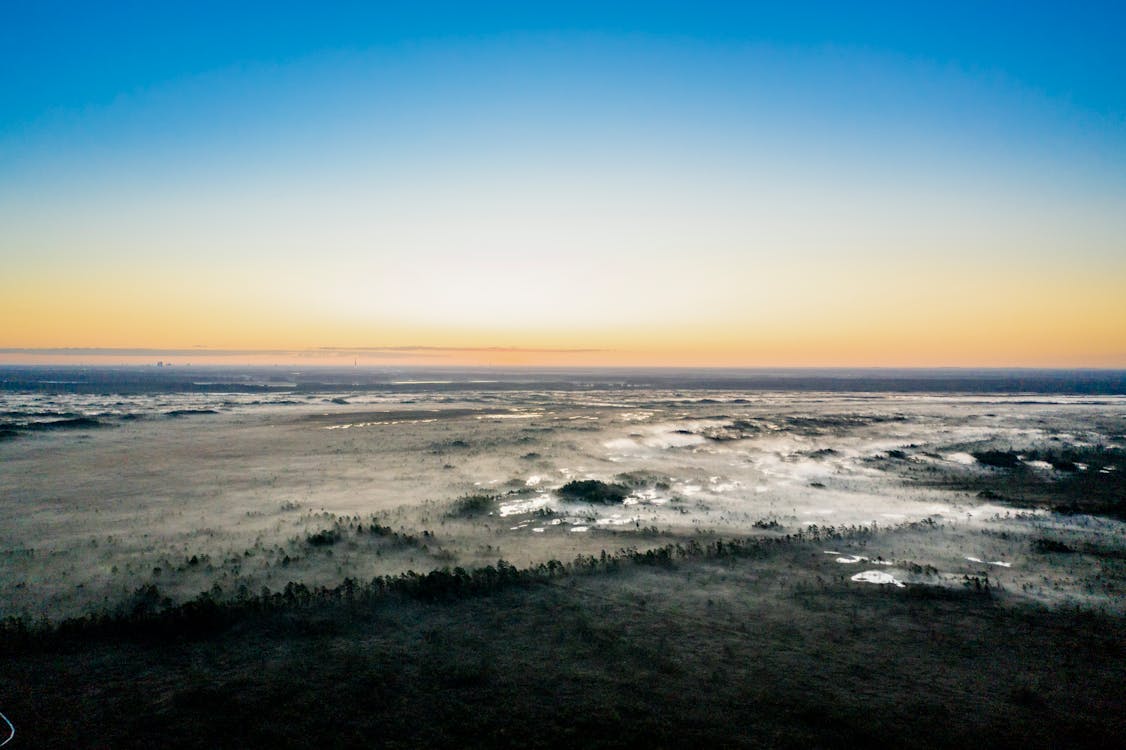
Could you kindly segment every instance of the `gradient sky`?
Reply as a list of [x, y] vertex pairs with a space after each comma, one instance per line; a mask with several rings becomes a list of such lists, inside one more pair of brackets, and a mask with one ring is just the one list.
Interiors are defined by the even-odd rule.
[[68, 3], [10, 0], [0, 3], [0, 361], [150, 361], [166, 350], [175, 361], [340, 361], [398, 364], [988, 366], [1126, 366], [1126, 7], [1120, 3], [660, 3], [238, 3]]

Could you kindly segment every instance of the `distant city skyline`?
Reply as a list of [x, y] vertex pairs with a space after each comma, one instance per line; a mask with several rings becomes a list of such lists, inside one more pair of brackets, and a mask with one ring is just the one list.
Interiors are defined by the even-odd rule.
[[0, 7], [0, 363], [156, 361], [205, 349], [192, 363], [246, 362], [567, 366], [1126, 367], [1126, 51], [1120, 41], [1126, 10], [1116, 3], [779, 4], [672, 3], [400, 3], [80, 4], [43, 1]]

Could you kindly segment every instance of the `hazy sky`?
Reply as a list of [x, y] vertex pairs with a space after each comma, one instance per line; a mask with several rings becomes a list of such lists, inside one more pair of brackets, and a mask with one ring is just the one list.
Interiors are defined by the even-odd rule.
[[[206, 3], [67, 3], [9, 0], [0, 4], [0, 361], [57, 361], [56, 347], [264, 350], [260, 362], [323, 347], [377, 349], [341, 355], [370, 362], [709, 365], [973, 365], [1126, 366], [1126, 7], [1120, 3], [539, 3]], [[89, 351], [61, 359], [94, 361]]]

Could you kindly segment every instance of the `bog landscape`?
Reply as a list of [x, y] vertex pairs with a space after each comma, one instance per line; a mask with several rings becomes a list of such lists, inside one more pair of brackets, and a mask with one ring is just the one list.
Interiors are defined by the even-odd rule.
[[977, 739], [1034, 746], [1111, 744], [1121, 727], [1126, 566], [1126, 407], [1118, 377], [1039, 374], [1040, 394], [990, 392], [984, 376], [956, 383], [937, 373], [926, 391], [883, 374], [787, 373], [774, 378], [657, 373], [447, 373], [444, 381], [350, 373], [213, 372], [207, 378], [231, 390], [140, 370], [38, 372], [8, 368], [4, 403], [0, 585], [6, 667], [0, 691], [36, 746], [75, 746], [95, 727], [105, 746], [267, 744], [320, 736], [404, 746], [480, 743], [544, 747], [584, 737], [606, 746], [692, 741], [789, 746], [952, 745]]

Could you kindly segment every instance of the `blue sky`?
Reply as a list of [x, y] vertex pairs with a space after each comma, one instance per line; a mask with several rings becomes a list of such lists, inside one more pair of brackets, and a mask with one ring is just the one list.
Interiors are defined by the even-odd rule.
[[53, 110], [105, 105], [118, 96], [180, 78], [247, 64], [289, 63], [327, 51], [409, 47], [420, 42], [476, 40], [516, 33], [598, 33], [612, 36], [647, 35], [722, 45], [754, 43], [803, 48], [836, 47], [885, 53], [961, 69], [972, 75], [1001, 77], [1092, 114], [1121, 119], [1126, 108], [1126, 57], [1120, 35], [1126, 12], [1121, 3], [952, 2], [936, 3], [672, 3], [664, 2], [468, 3], [386, 2], [382, 3], [206, 2], [66, 2], [10, 0], [4, 5], [0, 44], [4, 72], [1, 102], [4, 130], [30, 123]]
[[[542, 345], [646, 351], [636, 359], [749, 364], [923, 363], [986, 363], [990, 352], [1003, 351], [999, 363], [1126, 361], [1114, 284], [1126, 284], [1126, 52], [1118, 37], [1126, 11], [1117, 4], [957, 3], [237, 3], [7, 3], [0, 10], [0, 259], [7, 273], [11, 346], [149, 346]], [[955, 328], [976, 315], [1002, 315], [1001, 344], [982, 339], [959, 352]], [[192, 299], [249, 322], [239, 335], [200, 320]], [[681, 336], [683, 355], [657, 354], [647, 332], [656, 326]], [[76, 308], [54, 314], [41, 305], [51, 289], [69, 289]], [[160, 327], [135, 323], [153, 297], [169, 305]], [[568, 284], [591, 283], [596, 302], [574, 310]], [[917, 294], [936, 269], [948, 275], [946, 293]], [[1047, 348], [1039, 355], [1021, 320], [1044, 333]], [[114, 293], [113, 306], [84, 289], [92, 283]], [[1082, 349], [1066, 340], [1077, 326], [1089, 329]], [[95, 309], [86, 328], [73, 322], [79, 309]], [[949, 329], [939, 337], [906, 333], [930, 327]], [[812, 332], [825, 320], [837, 321], [820, 337]], [[269, 333], [270, 318], [293, 334]]]

